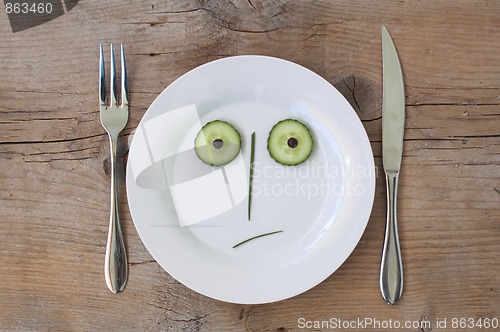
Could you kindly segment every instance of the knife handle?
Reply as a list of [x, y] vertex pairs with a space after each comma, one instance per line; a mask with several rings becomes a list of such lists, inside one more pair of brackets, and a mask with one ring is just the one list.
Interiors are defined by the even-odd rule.
[[393, 304], [399, 300], [402, 294], [403, 286], [403, 274], [402, 261], [397, 228], [397, 211], [396, 206], [399, 171], [386, 171], [387, 205], [387, 215], [385, 235], [380, 270], [380, 287], [383, 298], [389, 304]]

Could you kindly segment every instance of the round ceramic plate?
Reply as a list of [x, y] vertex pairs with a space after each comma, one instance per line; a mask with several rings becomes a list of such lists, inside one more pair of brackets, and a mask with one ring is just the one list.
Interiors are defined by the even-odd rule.
[[[197, 159], [193, 150], [184, 150], [177, 155], [170, 153], [163, 164], [163, 171], [170, 174], [184, 173], [172, 184], [167, 182], [164, 189], [141, 185], [137, 173], [154, 161], [145, 160], [159, 147], [174, 148], [178, 142], [193, 142], [197, 131], [181, 130], [173, 134], [169, 130], [176, 116], [165, 122], [165, 131], [172, 135], [187, 136], [177, 139], [158, 139], [155, 133], [146, 145], [134, 135], [130, 150], [127, 171], [127, 191], [130, 211], [139, 235], [152, 256], [169, 274], [194, 291], [219, 300], [236, 303], [253, 304], [277, 301], [297, 295], [317, 285], [333, 273], [349, 256], [362, 236], [370, 215], [374, 198], [375, 174], [373, 155], [365, 130], [352, 107], [334, 87], [315, 73], [297, 64], [277, 58], [261, 56], [237, 56], [214, 61], [193, 69], [175, 81], [161, 93], [146, 112], [138, 128], [143, 136], [163, 125], [165, 114], [195, 114], [200, 126], [217, 119], [231, 123], [241, 135], [241, 152], [236, 166], [210, 167]], [[309, 127], [314, 143], [312, 154], [304, 163], [296, 166], [282, 166], [270, 157], [267, 147], [268, 135], [273, 126], [282, 119], [296, 119]], [[255, 132], [253, 181], [251, 205], [248, 204], [248, 190], [251, 134]], [[208, 206], [226, 206], [204, 219], [193, 217], [190, 212], [203, 211]], [[221, 173], [230, 194], [215, 185], [207, 187], [209, 177], [217, 178]], [[181, 165], [187, 159], [196, 174], [189, 177], [190, 168]], [[178, 186], [190, 195], [179, 198]], [[247, 239], [273, 232], [240, 245], [236, 245]], [[237, 189], [231, 187], [232, 180], [239, 181]], [[240, 169], [232, 173], [230, 167]], [[223, 203], [229, 196], [229, 204]], [[134, 167], [134, 163], [144, 167]]]

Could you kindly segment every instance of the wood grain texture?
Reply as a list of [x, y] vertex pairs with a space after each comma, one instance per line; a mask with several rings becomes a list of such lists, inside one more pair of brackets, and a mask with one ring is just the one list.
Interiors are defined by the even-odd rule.
[[[463, 318], [500, 318], [500, 196], [492, 188], [500, 186], [500, 58], [500, 2], [492, 0], [472, 1], [270, 1], [250, 0], [158, 1], [80, 1], [72, 11], [42, 26], [12, 34], [6, 15], [0, 13], [0, 213], [3, 222], [0, 228], [0, 330], [42, 330], [250, 331], [299, 331], [298, 319], [315, 320], [370, 318], [397, 321], [432, 321], [433, 326], [406, 329], [410, 331], [436, 331], [435, 319]], [[350, 258], [330, 277], [312, 290], [290, 299], [266, 305], [237, 305], [224, 303], [199, 295], [176, 281], [152, 259], [139, 238], [127, 209], [124, 179], [129, 136], [154, 98], [180, 75], [208, 61], [238, 54], [257, 54], [275, 56], [296, 62], [320, 74], [343, 93], [360, 116], [372, 143], [378, 174], [374, 208], [366, 231]], [[395, 306], [384, 305], [378, 289], [378, 272], [385, 219], [385, 188], [381, 166], [381, 25], [387, 26], [396, 44], [404, 72], [407, 108], [406, 132], [399, 196], [399, 225], [405, 273], [404, 298]], [[130, 95], [130, 120], [120, 139], [120, 196], [123, 228], [129, 256], [130, 272], [127, 288], [119, 295], [110, 294], [104, 283], [103, 265], [109, 205], [109, 162], [107, 137], [100, 124], [97, 103], [98, 44], [121, 43], [126, 45]]]

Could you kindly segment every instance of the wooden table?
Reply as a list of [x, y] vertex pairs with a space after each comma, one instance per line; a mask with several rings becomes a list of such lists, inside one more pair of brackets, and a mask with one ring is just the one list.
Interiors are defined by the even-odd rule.
[[[39, 26], [13, 34], [5, 13], [0, 15], [0, 251], [0, 330], [76, 330], [292, 331], [307, 327], [319, 330], [315, 322], [328, 321], [338, 325], [373, 319], [373, 325], [351, 325], [350, 330], [375, 330], [390, 330], [389, 322], [413, 325], [408, 331], [452, 330], [452, 323], [500, 320], [500, 195], [493, 189], [500, 186], [500, 3], [496, 1], [285, 1], [236, 0], [230, 1], [107, 1], [83, 0], [63, 16]], [[129, 137], [154, 98], [180, 75], [208, 61], [238, 54], [270, 55], [293, 61], [318, 73], [345, 94], [361, 118], [372, 143], [378, 173], [375, 202], [366, 232], [348, 260], [329, 278], [311, 290], [288, 300], [262, 305], [240, 305], [224, 303], [197, 294], [175, 280], [154, 261], [141, 242], [127, 208], [124, 179]], [[382, 301], [378, 284], [379, 263], [385, 223], [385, 187], [381, 165], [381, 26], [386, 24], [397, 46], [405, 77], [407, 115], [399, 200], [399, 227], [406, 281], [402, 300], [392, 307]], [[114, 296], [104, 284], [103, 265], [109, 208], [109, 164], [108, 139], [100, 123], [97, 103], [98, 44], [126, 44], [130, 94], [130, 120], [120, 139], [119, 174], [122, 223], [129, 256], [129, 280], [125, 291]]]

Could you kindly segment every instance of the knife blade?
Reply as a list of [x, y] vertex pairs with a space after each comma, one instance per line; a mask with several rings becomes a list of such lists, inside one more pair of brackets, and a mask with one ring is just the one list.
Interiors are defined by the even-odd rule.
[[389, 304], [393, 304], [399, 300], [402, 294], [403, 286], [403, 271], [401, 253], [399, 242], [397, 224], [397, 211], [396, 207], [398, 182], [402, 158], [405, 115], [405, 97], [402, 71], [397, 51], [387, 28], [383, 25], [382, 30], [383, 85], [382, 122], [382, 152], [383, 166], [386, 178], [387, 200], [387, 216], [380, 271], [380, 287], [383, 298]]

